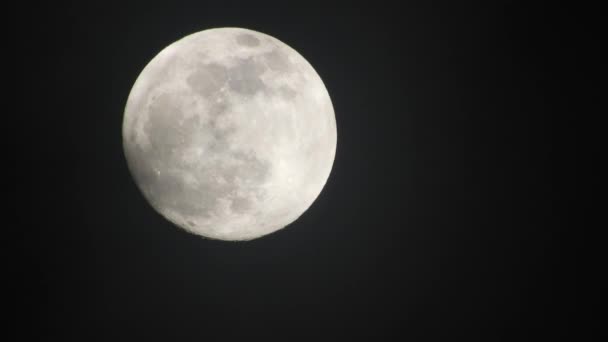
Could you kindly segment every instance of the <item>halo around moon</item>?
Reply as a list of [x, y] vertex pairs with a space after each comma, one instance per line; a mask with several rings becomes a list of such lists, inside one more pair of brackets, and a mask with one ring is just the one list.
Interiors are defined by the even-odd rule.
[[181, 228], [204, 237], [225, 240], [251, 240], [282, 229], [303, 214], [320, 194], [328, 179], [336, 152], [337, 135], [334, 111], [329, 95], [320, 77], [309, 63], [296, 51], [277, 39], [259, 32], [238, 28], [217, 28], [191, 34], [166, 47], [151, 60], [138, 77], [129, 95], [125, 110], [122, 130], [124, 151], [131, 174], [144, 196], [156, 211]]

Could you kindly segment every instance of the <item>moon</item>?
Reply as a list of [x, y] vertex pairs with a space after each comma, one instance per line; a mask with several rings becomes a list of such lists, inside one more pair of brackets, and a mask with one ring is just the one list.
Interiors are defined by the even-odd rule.
[[327, 89], [316, 71], [298, 52], [272, 36], [242, 28], [215, 28], [191, 34], [167, 46], [147, 64], [134, 83], [125, 107], [122, 129], [123, 147], [129, 171], [142, 194], [154, 209], [168, 220], [187, 231], [207, 238], [234, 241], [255, 239], [282, 229], [300, 217], [315, 201], [328, 180], [336, 154], [337, 134], [334, 110]]

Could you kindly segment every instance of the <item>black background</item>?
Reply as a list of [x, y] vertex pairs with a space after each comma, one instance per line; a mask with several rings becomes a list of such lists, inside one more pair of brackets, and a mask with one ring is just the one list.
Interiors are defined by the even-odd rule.
[[[551, 60], [549, 52], [557, 41], [546, 7], [510, 2], [406, 2], [400, 5], [348, 5], [214, 1], [144, 2], [55, 3], [23, 10], [15, 57], [28, 66], [16, 92], [22, 113], [19, 123], [32, 137], [15, 143], [22, 159], [18, 167], [20, 191], [14, 193], [22, 210], [15, 213], [23, 258], [16, 259], [13, 268], [22, 333], [45, 340], [72, 341], [220, 341], [262, 337], [285, 341], [297, 336], [317, 339], [362, 337], [371, 340], [385, 340], [397, 336], [420, 342], [451, 339], [506, 341], [565, 336], [570, 328], [572, 297], [569, 292], [574, 260], [568, 256], [564, 212], [555, 209], [565, 186], [557, 183], [556, 132], [560, 119], [550, 107]], [[186, 35], [210, 27], [242, 26], [269, 34], [298, 50], [318, 70], [333, 100], [338, 130], [338, 148], [333, 171], [321, 196], [300, 219], [282, 231], [244, 244], [205, 240], [175, 228], [148, 205], [130, 177], [122, 151], [121, 128], [123, 111], [129, 91], [142, 68], [161, 48]]]

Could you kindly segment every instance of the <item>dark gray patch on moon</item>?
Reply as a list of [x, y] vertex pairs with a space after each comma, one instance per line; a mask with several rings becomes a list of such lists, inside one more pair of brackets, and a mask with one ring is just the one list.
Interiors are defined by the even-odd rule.
[[275, 49], [262, 55], [265, 59], [267, 64], [270, 69], [274, 71], [288, 73], [294, 71], [291, 67], [291, 63], [286, 55], [281, 50]]
[[217, 101], [210, 106], [208, 111], [208, 115], [214, 118], [224, 113], [228, 110], [229, 106], [226, 102], [225, 97], [226, 96], [221, 96], [217, 99], [220, 99], [220, 101]]
[[288, 86], [284, 85], [283, 84], [280, 88], [279, 86], [279, 93], [283, 98], [288, 99], [292, 99], [296, 97], [297, 93], [294, 89]]
[[225, 127], [220, 127], [214, 122], [216, 121], [212, 121], [212, 125], [214, 126], [213, 130], [211, 134], [212, 134], [216, 141], [221, 142], [225, 141], [229, 138], [228, 137], [235, 133], [237, 129], [235, 125], [233, 125]]
[[245, 181], [249, 181], [254, 184], [258, 184], [264, 182], [267, 178], [269, 172], [270, 164], [262, 161], [256, 157], [254, 153], [241, 151], [232, 151], [232, 157], [240, 161], [247, 166], [247, 170], [248, 174], [247, 177], [243, 178]]
[[236, 213], [241, 213], [245, 212], [250, 209], [251, 209], [252, 205], [251, 200], [247, 198], [243, 197], [235, 197], [232, 201], [231, 205], [231, 209]]
[[184, 144], [186, 140], [191, 138], [194, 129], [198, 126], [200, 120], [196, 115], [185, 121], [183, 114], [179, 108], [172, 103], [170, 95], [164, 94], [155, 99], [152, 103], [149, 109], [149, 118], [144, 127], [145, 132], [149, 138], [153, 148], [163, 155]]
[[260, 43], [259, 39], [254, 36], [250, 34], [247, 34], [243, 33], [245, 34], [240, 34], [236, 36], [236, 40], [238, 44], [246, 46], [253, 47], [258, 46]]
[[222, 65], [215, 63], [208, 63], [210, 64], [205, 64], [189, 75], [186, 81], [189, 86], [196, 92], [204, 96], [212, 96], [219, 91], [223, 85], [227, 82], [228, 78], [227, 69]]
[[257, 62], [252, 58], [248, 58], [246, 59], [240, 59], [239, 63], [234, 67], [230, 68], [228, 72], [230, 76], [228, 82], [230, 89], [238, 93], [245, 95], [252, 95], [259, 91], [263, 90], [267, 88], [263, 81], [261, 80], [260, 76], [264, 73], [265, 69], [261, 64]]

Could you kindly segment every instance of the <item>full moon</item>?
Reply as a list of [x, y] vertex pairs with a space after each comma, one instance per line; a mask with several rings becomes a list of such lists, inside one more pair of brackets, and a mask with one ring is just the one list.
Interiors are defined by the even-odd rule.
[[140, 191], [155, 210], [174, 224], [190, 232], [207, 238], [225, 240], [251, 240], [279, 230], [296, 220], [311, 206], [327, 182], [335, 158], [337, 139], [335, 116], [330, 97], [319, 75], [299, 53], [278, 39], [262, 33], [242, 28], [215, 28], [191, 34], [167, 46], [148, 63], [135, 81], [127, 101], [122, 126], [123, 147], [129, 169]]

